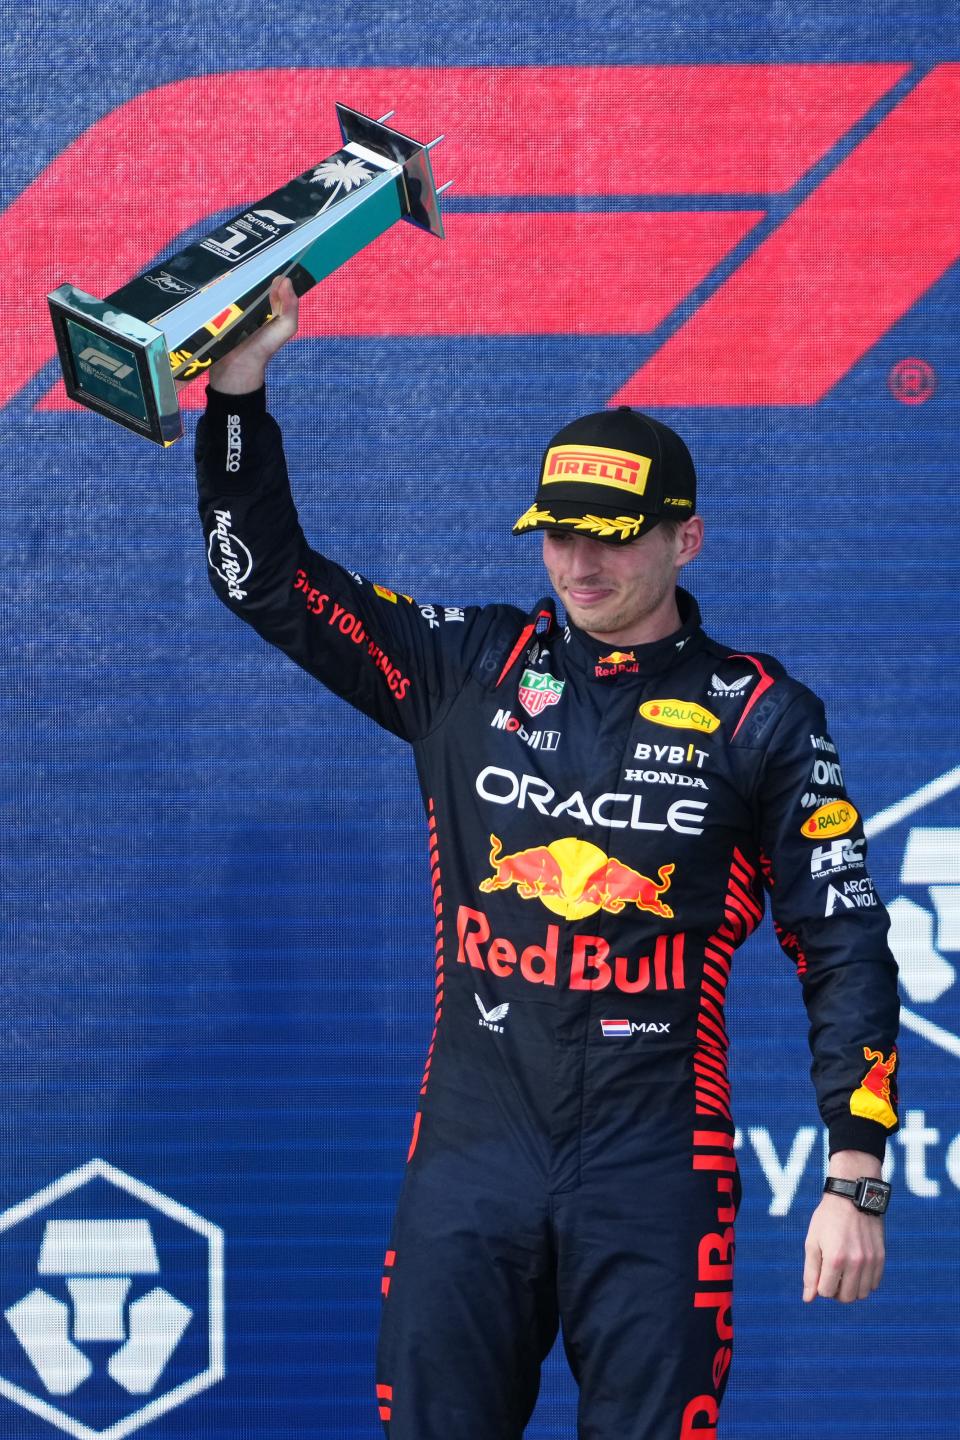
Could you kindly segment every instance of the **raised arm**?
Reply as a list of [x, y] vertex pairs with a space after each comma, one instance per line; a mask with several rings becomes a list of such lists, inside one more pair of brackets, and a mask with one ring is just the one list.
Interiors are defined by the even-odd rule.
[[290, 490], [280, 430], [266, 409], [265, 372], [271, 357], [296, 334], [298, 301], [289, 280], [275, 280], [270, 297], [275, 317], [211, 369], [207, 412], [198, 426], [196, 453], [200, 510], [206, 536], [210, 580], [216, 594], [235, 613], [317, 679], [392, 732], [412, 742], [436, 725], [462, 692], [464, 679], [503, 623], [503, 610], [421, 604], [343, 568], [313, 549], [304, 537]]

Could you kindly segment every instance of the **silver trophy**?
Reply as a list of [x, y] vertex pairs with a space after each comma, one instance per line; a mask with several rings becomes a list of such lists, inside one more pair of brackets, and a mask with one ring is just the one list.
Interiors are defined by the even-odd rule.
[[298, 294], [303, 294], [401, 218], [444, 238], [437, 196], [449, 186], [435, 187], [429, 152], [442, 136], [424, 145], [385, 125], [393, 111], [375, 121], [341, 104], [337, 105], [343, 148], [208, 234], [100, 300], [67, 283], [47, 296], [67, 392], [73, 400], [165, 447], [183, 434], [177, 385], [190, 381], [270, 318], [269, 291], [273, 277], [288, 274]]

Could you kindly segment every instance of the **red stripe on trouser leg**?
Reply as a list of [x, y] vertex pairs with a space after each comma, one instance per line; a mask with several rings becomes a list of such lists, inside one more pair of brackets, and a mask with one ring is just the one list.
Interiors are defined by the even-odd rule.
[[[384, 1266], [386, 1270], [391, 1269], [395, 1263], [396, 1255], [395, 1250], [387, 1250], [385, 1257]], [[381, 1293], [385, 1298], [389, 1293], [391, 1282], [391, 1277], [386, 1274], [382, 1277], [381, 1284]]]
[[412, 1138], [407, 1157], [407, 1163], [411, 1160], [415, 1152], [418, 1143], [421, 1121], [421, 1112], [418, 1111], [415, 1116]]

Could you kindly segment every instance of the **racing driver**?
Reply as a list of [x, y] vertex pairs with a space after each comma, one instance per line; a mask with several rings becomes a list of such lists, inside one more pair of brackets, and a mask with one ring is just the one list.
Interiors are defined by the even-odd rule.
[[810, 1222], [803, 1273], [803, 1298], [865, 1299], [879, 1284], [884, 1261], [882, 1155], [896, 1120], [896, 967], [886, 943], [887, 917], [864, 867], [865, 840], [818, 698], [767, 655], [736, 653], [704, 635], [696, 602], [676, 581], [703, 544], [692, 460], [680, 437], [626, 406], [572, 421], [548, 445], [535, 498], [514, 531], [541, 531], [545, 566], [569, 623], [559, 625], [551, 599], [527, 613], [506, 604], [464, 609], [419, 604], [343, 569], [307, 545], [292, 502], [279, 429], [265, 409], [265, 365], [298, 326], [294, 288], [285, 279], [272, 286], [273, 321], [211, 368], [207, 412], [196, 433], [200, 502], [214, 591], [229, 608], [334, 692], [412, 745], [425, 801], [436, 916], [436, 1017], [384, 1279], [376, 1396], [389, 1440], [520, 1440], [537, 1398], [541, 1364], [559, 1331], [578, 1387], [580, 1440], [712, 1440], [731, 1359], [734, 1223], [739, 1197], [728, 1079], [724, 992], [734, 950], [758, 924], [768, 894], [778, 938], [798, 973], [810, 1022], [813, 1079], [831, 1150], [827, 1188]]

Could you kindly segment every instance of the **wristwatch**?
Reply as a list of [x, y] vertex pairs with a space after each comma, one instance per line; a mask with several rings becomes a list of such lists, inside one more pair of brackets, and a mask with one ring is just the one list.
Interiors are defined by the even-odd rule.
[[824, 1192], [847, 1196], [861, 1211], [878, 1216], [886, 1213], [889, 1203], [891, 1192], [890, 1184], [882, 1180], [864, 1177], [854, 1180], [845, 1180], [828, 1176], [824, 1185]]

